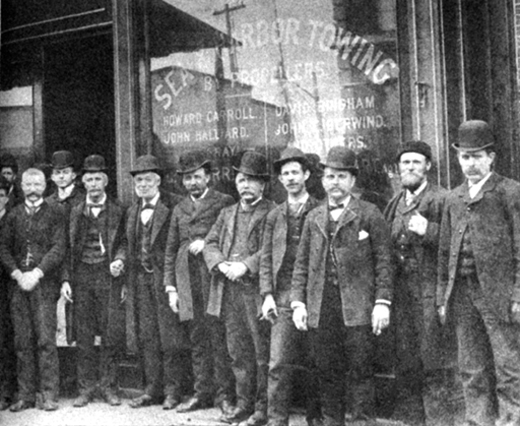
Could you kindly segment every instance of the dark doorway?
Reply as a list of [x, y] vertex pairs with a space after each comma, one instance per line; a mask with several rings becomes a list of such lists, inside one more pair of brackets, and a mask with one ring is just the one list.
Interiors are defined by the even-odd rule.
[[109, 169], [108, 173], [110, 181], [108, 190], [111, 195], [116, 195], [115, 119], [114, 108], [114, 83], [112, 38], [108, 35], [101, 35], [58, 42], [46, 45], [44, 51], [43, 111], [46, 156], [49, 160], [54, 151], [65, 149], [74, 153], [79, 169], [85, 157], [92, 154], [99, 154], [104, 156]]

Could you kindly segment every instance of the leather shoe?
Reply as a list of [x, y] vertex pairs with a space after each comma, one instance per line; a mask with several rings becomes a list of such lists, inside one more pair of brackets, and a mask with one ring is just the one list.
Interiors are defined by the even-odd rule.
[[223, 416], [228, 415], [235, 408], [233, 404], [233, 403], [228, 400], [223, 400], [219, 405]]
[[212, 407], [213, 405], [211, 398], [198, 396], [193, 396], [187, 401], [181, 404], [177, 408], [177, 412], [181, 413], [193, 411]]
[[88, 394], [82, 393], [75, 399], [73, 403], [73, 407], [79, 408], [88, 405], [88, 404], [91, 400], [90, 396]]
[[245, 407], [243, 405], [239, 404], [226, 415], [221, 416], [221, 421], [232, 424], [233, 423], [239, 423], [249, 418], [253, 412], [253, 410]]
[[45, 399], [42, 404], [41, 409], [45, 411], [54, 411], [58, 409], [59, 407], [58, 403], [51, 399]]
[[11, 412], [19, 412], [30, 408], [34, 408], [35, 406], [35, 402], [33, 402], [22, 400], [17, 401], [17, 402], [10, 406], [10, 408], [9, 408]]
[[104, 395], [104, 400], [111, 406], [117, 406], [121, 405], [121, 400], [119, 396], [115, 392], [111, 391], [105, 391], [103, 397]]
[[148, 406], [153, 404], [154, 400], [151, 395], [145, 394], [144, 394], [139, 397], [133, 399], [129, 402], [129, 406], [132, 408], [138, 408]]
[[239, 426], [262, 426], [266, 424], [268, 420], [266, 412], [262, 410], [257, 410], [246, 420], [241, 422]]
[[179, 405], [179, 401], [175, 396], [171, 395], [167, 395], [164, 400], [163, 405], [163, 409], [166, 410], [171, 410], [178, 406]]

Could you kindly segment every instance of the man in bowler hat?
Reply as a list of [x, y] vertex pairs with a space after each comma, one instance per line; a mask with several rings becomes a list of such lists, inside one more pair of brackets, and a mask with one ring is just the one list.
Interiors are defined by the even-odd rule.
[[[97, 155], [90, 155], [84, 160], [82, 180], [86, 189], [86, 196], [70, 210], [68, 228], [68, 256], [63, 268], [61, 294], [65, 301], [74, 305], [74, 324], [77, 346], [77, 374], [79, 395], [73, 403], [73, 407], [84, 407], [93, 399], [98, 390], [107, 403], [113, 406], [120, 405], [121, 401], [117, 393], [117, 364], [124, 345], [124, 310], [121, 304], [124, 294], [124, 284], [119, 278], [123, 270], [125, 258], [124, 237], [124, 210], [118, 203], [107, 196], [106, 191], [108, 179], [104, 157]], [[95, 336], [99, 333], [101, 337], [98, 366], [95, 345]]]
[[185, 328], [191, 345], [191, 356], [193, 368], [195, 394], [187, 401], [178, 406], [177, 412], [186, 412], [212, 406], [215, 392], [215, 400], [225, 414], [231, 409], [234, 398], [234, 383], [230, 360], [226, 345], [224, 324], [220, 319], [206, 315], [210, 282], [210, 276], [203, 258], [204, 239], [223, 208], [235, 203], [233, 198], [208, 187], [211, 179], [211, 162], [205, 152], [200, 149], [181, 154], [177, 172], [182, 178], [182, 182], [188, 194], [173, 210], [169, 228], [165, 257], [164, 283], [171, 309], [179, 318], [179, 327]]
[[57, 273], [66, 253], [65, 221], [60, 207], [48, 204], [43, 198], [46, 185], [44, 174], [40, 169], [29, 168], [22, 175], [22, 187], [25, 197], [24, 203], [17, 206], [9, 213], [2, 229], [0, 244], [0, 260], [14, 282], [11, 300], [11, 311], [14, 324], [16, 349], [18, 365], [18, 399], [9, 409], [15, 413], [35, 406], [38, 394], [39, 407], [47, 411], [52, 411], [58, 408], [56, 400], [58, 396], [59, 378], [58, 356], [56, 345], [56, 304], [59, 294]]
[[84, 200], [85, 196], [85, 192], [82, 188], [78, 186], [76, 180], [77, 176], [75, 168], [74, 158], [71, 152], [63, 150], [54, 152], [52, 156], [51, 163], [52, 170], [51, 175], [51, 179], [56, 186], [55, 190], [46, 200], [50, 203], [58, 203], [64, 206], [67, 217], [70, 212], [71, 208]]
[[181, 401], [180, 379], [183, 375], [183, 366], [178, 357], [178, 345], [182, 343], [183, 337], [178, 326], [178, 320], [170, 308], [164, 285], [164, 257], [172, 209], [181, 200], [180, 196], [168, 194], [160, 190], [162, 171], [157, 158], [151, 155], [145, 155], [138, 158], [135, 166], [130, 172], [133, 178], [137, 201], [128, 209], [126, 228], [128, 273], [131, 278], [128, 282], [127, 321], [128, 343], [132, 352], [138, 349], [143, 360], [145, 381], [145, 389], [142, 395], [130, 401], [130, 407], [137, 408], [158, 403], [162, 400], [164, 409], [174, 409]]
[[239, 167], [235, 168], [236, 173], [235, 182], [240, 198], [239, 202], [222, 210], [206, 238], [203, 254], [209, 270], [212, 274], [207, 314], [223, 318], [225, 322], [228, 348], [232, 359], [232, 366], [236, 381], [237, 404], [233, 410], [222, 418], [223, 422], [232, 423], [242, 422], [246, 425], [254, 426], [267, 423], [267, 384], [269, 349], [269, 342], [267, 322], [258, 320], [261, 309], [261, 298], [259, 290], [259, 274], [260, 255], [265, 222], [268, 212], [274, 207], [273, 203], [263, 197], [263, 191], [269, 178], [265, 156], [259, 153], [248, 151], [242, 157]]
[[[519, 425], [520, 419], [520, 293], [520, 184], [493, 171], [496, 145], [491, 128], [485, 121], [471, 120], [461, 124], [458, 131], [458, 142], [454, 144], [465, 181], [451, 192], [446, 199], [442, 221], [439, 246], [437, 303], [442, 321], [448, 316], [454, 320], [458, 346], [458, 363], [464, 394], [467, 424], [480, 425]], [[498, 414], [494, 411], [498, 399]]]
[[274, 162], [274, 168], [289, 197], [268, 214], [264, 233], [260, 265], [260, 292], [263, 298], [262, 313], [263, 318], [271, 322], [270, 355], [270, 362], [268, 382], [268, 414], [269, 426], [288, 426], [291, 390], [295, 372], [304, 370], [302, 383], [305, 389], [308, 424], [312, 426], [320, 417], [317, 377], [310, 361], [307, 334], [297, 331], [292, 321], [292, 310], [290, 306], [290, 294], [292, 274], [304, 221], [308, 214], [319, 202], [307, 193], [306, 183], [310, 176], [310, 165], [304, 153], [297, 148], [289, 147], [282, 152], [280, 158]]
[[400, 174], [402, 189], [392, 199], [385, 210], [384, 215], [391, 228], [393, 254], [396, 276], [393, 308], [396, 349], [396, 379], [397, 392], [393, 418], [412, 424], [423, 424], [443, 426], [451, 422], [447, 398], [448, 384], [445, 380], [455, 363], [455, 351], [448, 345], [451, 341], [444, 333], [438, 320], [436, 309], [437, 262], [439, 233], [446, 191], [429, 181], [428, 173], [431, 168], [432, 154], [430, 146], [423, 141], [409, 141], [402, 145], [396, 157]]
[[358, 172], [355, 153], [342, 145], [330, 149], [323, 166], [324, 172], [322, 180], [327, 196], [327, 201], [309, 212], [306, 218], [294, 267], [291, 286], [291, 306], [293, 310], [293, 320], [297, 329], [304, 331], [308, 330], [319, 374], [322, 410], [324, 425], [344, 425], [346, 381], [348, 374], [353, 397], [352, 406], [353, 420], [364, 420], [373, 417], [374, 383], [372, 366], [374, 350], [374, 334], [379, 335], [389, 324], [389, 312], [393, 291], [389, 230], [382, 215], [375, 205], [356, 199], [351, 193]]

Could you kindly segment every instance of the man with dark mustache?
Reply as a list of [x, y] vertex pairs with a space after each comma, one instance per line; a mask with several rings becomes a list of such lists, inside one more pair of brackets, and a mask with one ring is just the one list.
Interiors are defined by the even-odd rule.
[[232, 368], [235, 376], [237, 403], [235, 408], [221, 419], [229, 424], [243, 422], [247, 425], [254, 426], [267, 423], [267, 382], [269, 351], [268, 323], [259, 320], [261, 301], [258, 278], [261, 247], [265, 221], [268, 213], [275, 205], [263, 197], [264, 184], [269, 180], [265, 156], [255, 152], [246, 152], [242, 158], [235, 180], [240, 199], [238, 203], [223, 209], [207, 236], [203, 254], [212, 276], [207, 313], [223, 318], [226, 326], [227, 344], [232, 360]]
[[[464, 394], [466, 413], [466, 424], [479, 425], [520, 425], [520, 347], [519, 343], [520, 323], [520, 183], [502, 176], [493, 171], [497, 145], [490, 127], [485, 121], [471, 120], [461, 124], [458, 131], [458, 142], [453, 144], [465, 179], [464, 183], [453, 190], [446, 198], [441, 227], [439, 246], [437, 304], [442, 322], [449, 316], [454, 322], [458, 346], [458, 363]], [[495, 406], [498, 399], [498, 414]]]
[[429, 145], [421, 141], [410, 141], [403, 144], [397, 156], [402, 188], [392, 199], [385, 210], [385, 218], [390, 225], [393, 249], [393, 260], [396, 271], [396, 281], [393, 307], [396, 354], [397, 395], [393, 418], [412, 424], [444, 425], [450, 422], [447, 406], [447, 369], [454, 360], [454, 351], [450, 351], [438, 321], [435, 300], [439, 230], [446, 191], [428, 181], [428, 173], [431, 169], [432, 153]]

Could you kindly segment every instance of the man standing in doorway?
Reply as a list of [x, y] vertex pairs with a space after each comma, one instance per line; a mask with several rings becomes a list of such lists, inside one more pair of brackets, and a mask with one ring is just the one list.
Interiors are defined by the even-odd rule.
[[196, 150], [180, 155], [178, 172], [182, 177], [182, 182], [188, 194], [173, 210], [166, 249], [164, 285], [168, 294], [170, 307], [179, 318], [179, 326], [185, 328], [191, 344], [191, 356], [195, 381], [194, 385], [195, 393], [189, 400], [178, 406], [177, 412], [186, 412], [213, 406], [214, 395], [216, 391], [215, 401], [226, 415], [232, 407], [234, 399], [234, 379], [226, 343], [224, 323], [218, 318], [206, 315], [210, 282], [210, 276], [203, 258], [204, 239], [214, 223], [222, 209], [234, 203], [233, 198], [208, 187], [211, 179], [211, 163], [205, 152]]
[[442, 221], [439, 248], [437, 306], [442, 321], [448, 315], [454, 319], [457, 338], [459, 367], [464, 392], [467, 424], [488, 426], [495, 425], [495, 401], [498, 400], [498, 419], [496, 424], [502, 426], [520, 424], [520, 279], [520, 184], [493, 171], [493, 164], [496, 158], [494, 137], [488, 123], [478, 120], [471, 120], [461, 124], [458, 133], [458, 142], [452, 146], [457, 150], [458, 160], [466, 181], [450, 193], [446, 199]]
[[326, 426], [339, 426], [344, 424], [347, 372], [353, 397], [352, 412], [353, 420], [364, 420], [374, 417], [374, 381], [372, 365], [374, 350], [373, 334], [378, 335], [389, 325], [389, 306], [392, 300], [393, 290], [389, 231], [382, 215], [375, 205], [358, 200], [351, 195], [358, 170], [355, 153], [343, 146], [332, 147], [324, 163], [323, 185], [327, 195], [327, 202], [317, 207], [308, 214], [303, 229], [292, 278], [291, 302], [294, 323], [299, 330], [309, 330], [311, 342], [320, 377], [320, 387], [323, 419]]
[[76, 184], [76, 174], [74, 162], [74, 158], [71, 152], [67, 151], [57, 151], [52, 154], [51, 165], [52, 167], [51, 178], [56, 186], [56, 190], [45, 200], [49, 203], [58, 203], [64, 206], [66, 215], [68, 216], [72, 207], [85, 200], [85, 191]]

